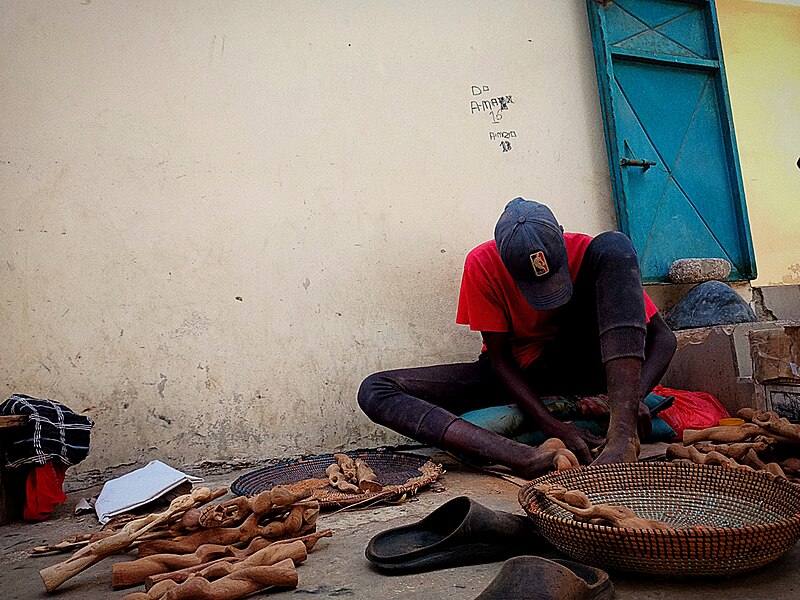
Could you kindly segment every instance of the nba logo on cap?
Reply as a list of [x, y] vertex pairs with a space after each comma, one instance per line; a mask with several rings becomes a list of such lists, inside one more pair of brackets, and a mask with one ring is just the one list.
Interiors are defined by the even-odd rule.
[[550, 270], [545, 257], [543, 251], [538, 251], [530, 255], [530, 259], [534, 272], [535, 276], [540, 277], [548, 274]]

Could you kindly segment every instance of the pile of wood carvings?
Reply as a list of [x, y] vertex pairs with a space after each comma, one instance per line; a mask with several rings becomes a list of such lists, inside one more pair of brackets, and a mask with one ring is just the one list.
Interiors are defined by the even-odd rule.
[[683, 444], [672, 444], [666, 449], [667, 458], [673, 461], [683, 461], [701, 464], [723, 465], [735, 468], [763, 471], [773, 476], [787, 479], [793, 483], [800, 484], [800, 425], [792, 423], [773, 412], [760, 411], [745, 407], [736, 414], [745, 422], [737, 426], [721, 426], [698, 430], [685, 430], [683, 434]]
[[271, 586], [296, 587], [298, 580], [295, 566], [307, 558], [307, 554], [321, 537], [330, 537], [331, 531], [315, 532], [320, 503], [309, 498], [310, 493], [293, 493], [280, 486], [251, 497], [240, 497], [218, 503], [211, 503], [226, 494], [228, 489], [213, 491], [207, 488], [198, 488], [173, 500], [165, 511], [129, 521], [115, 531], [104, 531], [67, 540], [54, 546], [34, 550], [60, 550], [86, 544], [70, 558], [39, 571], [46, 588], [50, 593], [72, 577], [106, 557], [136, 548], [139, 552], [137, 560], [114, 563], [112, 585], [117, 588], [144, 583], [146, 591], [126, 595], [126, 600], [234, 600]]

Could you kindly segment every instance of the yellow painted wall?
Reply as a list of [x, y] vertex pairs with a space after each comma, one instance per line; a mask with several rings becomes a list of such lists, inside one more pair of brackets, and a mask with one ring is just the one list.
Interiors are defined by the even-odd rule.
[[800, 1], [788, 1], [779, 3], [748, 0], [716, 0], [721, 37], [748, 210], [758, 270], [756, 285], [800, 284], [800, 136]]

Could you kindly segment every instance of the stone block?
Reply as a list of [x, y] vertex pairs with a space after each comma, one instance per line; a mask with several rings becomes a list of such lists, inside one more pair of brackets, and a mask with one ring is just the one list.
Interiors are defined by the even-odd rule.
[[698, 283], [715, 280], [723, 281], [730, 275], [731, 269], [731, 265], [727, 260], [719, 258], [686, 258], [674, 261], [670, 266], [668, 274], [670, 281], [674, 283]]

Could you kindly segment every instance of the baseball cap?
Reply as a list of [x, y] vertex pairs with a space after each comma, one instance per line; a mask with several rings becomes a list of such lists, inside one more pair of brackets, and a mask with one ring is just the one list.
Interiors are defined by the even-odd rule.
[[572, 296], [572, 283], [562, 229], [551, 211], [545, 204], [520, 198], [516, 198], [508, 203], [495, 228], [495, 242], [501, 259], [530, 306], [538, 310], [554, 309], [566, 303]]

